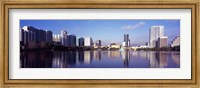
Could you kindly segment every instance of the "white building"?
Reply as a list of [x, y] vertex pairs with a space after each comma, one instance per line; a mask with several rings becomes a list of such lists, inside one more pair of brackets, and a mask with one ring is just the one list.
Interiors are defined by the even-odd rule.
[[170, 47], [171, 45], [171, 47], [180, 46], [180, 36], [176, 36], [171, 43]]
[[90, 37], [85, 37], [84, 40], [84, 46], [92, 46], [92, 38]]
[[53, 35], [52, 31], [46, 30], [46, 42], [48, 43], [52, 42], [52, 33]]
[[81, 37], [77, 37], [76, 40], [76, 46], [79, 46], [79, 38]]
[[61, 32], [61, 44], [65, 46], [67, 46], [67, 31], [63, 30]]
[[56, 42], [61, 42], [61, 35], [53, 35], [53, 41]]
[[125, 47], [126, 46], [126, 42], [122, 42], [122, 46]]
[[163, 36], [164, 36], [164, 26], [152, 26], [149, 30], [149, 39], [150, 47], [153, 48], [157, 47], [157, 43], [158, 39], [159, 38]]

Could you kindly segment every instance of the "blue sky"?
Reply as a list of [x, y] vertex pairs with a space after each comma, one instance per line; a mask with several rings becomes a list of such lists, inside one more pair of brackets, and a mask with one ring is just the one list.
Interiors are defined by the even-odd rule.
[[20, 20], [20, 25], [21, 29], [23, 26], [32, 26], [39, 29], [50, 30], [54, 33], [52, 34], [60, 34], [61, 29], [62, 30], [66, 30], [68, 33], [69, 34], [74, 34], [78, 37], [92, 37], [93, 41], [100, 40], [102, 40], [102, 44], [105, 45], [110, 44], [108, 43], [114, 42], [120, 44], [123, 40], [123, 35], [125, 34], [129, 34], [131, 42], [131, 45], [142, 45], [149, 41], [149, 28], [152, 26], [162, 25], [165, 27], [164, 31], [164, 35], [167, 36], [168, 36], [168, 40], [169, 44], [177, 35], [180, 35], [180, 20]]

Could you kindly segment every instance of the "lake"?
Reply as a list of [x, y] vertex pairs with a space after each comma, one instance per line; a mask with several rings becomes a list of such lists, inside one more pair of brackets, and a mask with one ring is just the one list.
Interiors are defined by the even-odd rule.
[[105, 51], [98, 50], [94, 51], [28, 51], [20, 52], [20, 67], [23, 68], [180, 68], [180, 52], [174, 51], [120, 51]]

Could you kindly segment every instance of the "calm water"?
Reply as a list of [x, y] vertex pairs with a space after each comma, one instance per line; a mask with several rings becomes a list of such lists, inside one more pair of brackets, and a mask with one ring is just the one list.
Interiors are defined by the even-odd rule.
[[126, 51], [122, 52], [118, 51], [78, 51], [76, 52], [68, 51], [63, 52], [59, 51], [50, 52], [52, 51], [41, 51], [37, 52], [21, 52], [20, 55], [20, 67], [23, 68], [180, 68], [180, 52], [166, 51], [154, 52], [156, 51]]

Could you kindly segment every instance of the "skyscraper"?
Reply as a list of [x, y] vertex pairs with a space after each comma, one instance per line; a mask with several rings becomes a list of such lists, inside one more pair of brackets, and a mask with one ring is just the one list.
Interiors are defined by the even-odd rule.
[[92, 38], [90, 37], [85, 37], [84, 40], [84, 46], [92, 46]]
[[[35, 33], [39, 30], [31, 26], [24, 26], [21, 31], [21, 39], [23, 40], [20, 40], [24, 42], [24, 44], [26, 44], [31, 41], [37, 41], [35, 37], [38, 36], [40, 36]], [[39, 41], [39, 40], [38, 39], [38, 41]]]
[[61, 32], [61, 44], [65, 46], [67, 46], [67, 31], [63, 30]]
[[52, 41], [52, 32], [48, 30], [46, 30], [46, 41], [47, 43], [51, 43]]
[[168, 45], [168, 37], [164, 36], [163, 36], [159, 38], [158, 41], [158, 48], [167, 47]]
[[73, 34], [69, 35], [68, 34], [67, 41], [67, 46], [71, 47], [75, 47], [76, 45], [76, 36]]
[[82, 47], [84, 46], [84, 38], [80, 37], [82, 38], [79, 38], [79, 46]]
[[129, 47], [130, 45], [130, 43], [129, 34], [124, 34], [124, 37], [125, 47]]
[[47, 37], [46, 35], [46, 31], [45, 31], [41, 29], [39, 31], [39, 41], [42, 42], [40, 41], [46, 42], [46, 38], [47, 40], [46, 36]]
[[40, 42], [46, 42], [46, 31], [42, 30], [43, 29], [38, 29], [31, 26], [24, 26], [21, 31], [21, 38], [22, 40], [20, 41], [24, 41], [22, 42], [27, 43], [31, 41]]
[[159, 38], [163, 36], [164, 36], [164, 26], [152, 26], [149, 30], [149, 39], [150, 47], [153, 48], [154, 48], [158, 46], [157, 42], [158, 44], [158, 38]]
[[81, 37], [76, 37], [76, 46], [79, 46], [79, 38]]
[[100, 47], [101, 47], [101, 40], [97, 40], [96, 45]]

